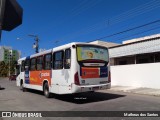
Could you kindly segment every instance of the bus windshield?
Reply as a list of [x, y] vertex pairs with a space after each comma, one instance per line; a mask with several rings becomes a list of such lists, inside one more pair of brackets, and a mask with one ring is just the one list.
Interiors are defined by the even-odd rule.
[[108, 49], [103, 47], [96, 46], [92, 46], [88, 45], [90, 46], [86, 45], [88, 46], [77, 46], [77, 57], [78, 61], [94, 60], [99, 60], [107, 62], [109, 61]]

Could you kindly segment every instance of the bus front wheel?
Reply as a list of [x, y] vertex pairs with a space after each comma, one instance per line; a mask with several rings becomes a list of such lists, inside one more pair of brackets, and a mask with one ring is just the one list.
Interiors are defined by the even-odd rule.
[[51, 93], [49, 91], [49, 87], [47, 82], [44, 84], [43, 91], [46, 98], [50, 98], [51, 97]]
[[24, 93], [26, 90], [26, 88], [25, 90], [23, 80], [21, 80], [20, 85], [20, 91], [21, 89]]

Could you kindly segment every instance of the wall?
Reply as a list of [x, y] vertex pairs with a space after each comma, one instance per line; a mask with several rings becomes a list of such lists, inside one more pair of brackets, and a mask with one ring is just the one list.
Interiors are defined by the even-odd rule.
[[112, 85], [125, 86], [142, 87], [153, 88], [160, 89], [160, 63], [148, 63], [146, 64], [141, 64], [127, 65], [111, 66], [111, 75]]

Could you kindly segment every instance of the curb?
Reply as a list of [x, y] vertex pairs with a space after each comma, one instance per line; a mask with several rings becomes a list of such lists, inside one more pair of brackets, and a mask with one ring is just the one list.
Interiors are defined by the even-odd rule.
[[139, 94], [144, 95], [156, 96], [160, 97], [160, 89], [145, 88], [141, 87], [133, 87], [119, 86], [112, 86], [114, 87], [110, 87], [112, 88], [108, 90], [113, 91], [119, 91], [129, 93]]

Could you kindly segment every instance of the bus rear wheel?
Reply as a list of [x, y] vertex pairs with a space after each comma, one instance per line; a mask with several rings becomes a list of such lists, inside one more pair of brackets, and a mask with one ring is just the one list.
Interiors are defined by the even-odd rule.
[[50, 98], [51, 97], [51, 93], [49, 91], [49, 87], [47, 82], [46, 82], [43, 87], [43, 91], [46, 98]]

